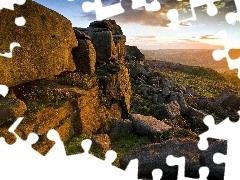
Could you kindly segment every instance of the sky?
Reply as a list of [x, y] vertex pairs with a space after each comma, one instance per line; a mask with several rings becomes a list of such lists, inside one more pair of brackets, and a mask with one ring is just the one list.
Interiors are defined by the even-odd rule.
[[[121, 27], [124, 34], [127, 38], [126, 44], [136, 46], [140, 49], [147, 49], [151, 50], [160, 49], [217, 49], [222, 48], [222, 42], [217, 35], [217, 32], [221, 30], [226, 30], [228, 34], [228, 39], [233, 40], [239, 37], [240, 24], [238, 21], [234, 24], [228, 24], [225, 19], [225, 15], [230, 12], [236, 12], [237, 10], [234, 0], [220, 0], [214, 3], [218, 8], [218, 13], [214, 16], [209, 16], [206, 11], [206, 6], [201, 6], [193, 8], [197, 17], [196, 21], [187, 21], [181, 24], [178, 30], [174, 30], [167, 25], [170, 21], [167, 16], [168, 9], [177, 9], [179, 13], [179, 17], [181, 20], [193, 16], [189, 2], [189, 0], [182, 0], [182, 2], [178, 2], [175, 0], [159, 0], [161, 7], [159, 11], [146, 11], [145, 7], [140, 7], [136, 9], [132, 9], [132, 0], [102, 0], [103, 7], [107, 7], [111, 5], [121, 3], [122, 8], [124, 9], [124, 13], [109, 18], [115, 20]], [[94, 0], [33, 0], [63, 15], [72, 22], [73, 27], [88, 27], [91, 22], [96, 20], [96, 15], [95, 11], [88, 12], [84, 12], [82, 6], [85, 1], [94, 2]], [[151, 3], [154, 0], [146, 0], [147, 3]]]

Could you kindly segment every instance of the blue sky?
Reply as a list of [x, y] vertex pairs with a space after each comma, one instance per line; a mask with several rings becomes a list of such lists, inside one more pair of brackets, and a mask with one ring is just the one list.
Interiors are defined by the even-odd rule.
[[[239, 36], [240, 24], [239, 22], [234, 25], [228, 24], [225, 19], [226, 13], [236, 11], [234, 0], [222, 0], [216, 4], [218, 8], [218, 15], [211, 17], [206, 14], [206, 8], [203, 6], [195, 8], [197, 19], [196, 21], [189, 21], [180, 26], [177, 31], [170, 28], [165, 25], [170, 22], [166, 17], [166, 13], [169, 9], [174, 8], [178, 9], [180, 13], [180, 18], [187, 16], [191, 17], [193, 12], [188, 10], [189, 5], [177, 2], [174, 0], [158, 0], [161, 4], [161, 9], [156, 12], [147, 12], [144, 7], [136, 9], [131, 8], [132, 0], [122, 0], [121, 4], [125, 12], [121, 14], [110, 18], [115, 19], [117, 23], [122, 27], [123, 33], [127, 36], [127, 40], [126, 44], [138, 46], [141, 49], [173, 49], [171, 48], [180, 49], [189, 49], [193, 48], [198, 49], [204, 49], [208, 48], [215, 49], [219, 47], [222, 42], [216, 35], [219, 30], [226, 30], [228, 34], [228, 38], [231, 40]], [[82, 11], [82, 4], [87, 1], [81, 0], [74, 0], [70, 1], [66, 0], [34, 0], [37, 2], [45, 6], [58, 12], [68, 18], [72, 23], [74, 27], [88, 27], [89, 23], [97, 19], [94, 11], [87, 13]], [[113, 4], [120, 3], [120, 0], [102, 0], [103, 4], [105, 7]], [[146, 0], [149, 3], [154, 0]], [[88, 1], [93, 2], [93, 0]], [[185, 14], [183, 10], [185, 10]]]

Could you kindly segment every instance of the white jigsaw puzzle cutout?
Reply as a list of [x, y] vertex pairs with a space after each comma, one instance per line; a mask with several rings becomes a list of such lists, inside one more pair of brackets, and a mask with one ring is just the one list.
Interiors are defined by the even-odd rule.
[[[22, 5], [27, 1], [25, 0], [1, 0], [0, 5], [0, 12], [1, 14], [1, 9], [5, 8], [6, 9], [14, 10], [14, 4]], [[1, 56], [8, 58], [12, 58], [13, 49], [16, 47], [21, 47], [19, 43], [17, 42], [12, 42], [10, 45], [10, 52], [2, 53], [0, 53], [0, 57]], [[24, 17], [16, 17], [15, 20], [15, 24], [18, 26], [24, 26], [26, 23], [26, 21]]]
[[238, 0], [233, 1], [235, 2], [235, 5], [237, 9], [237, 12], [233, 12], [227, 13], [225, 17], [227, 23], [228, 22], [229, 24], [233, 24], [237, 22], [238, 21], [239, 23], [240, 19], [240, 1]]
[[84, 12], [87, 12], [96, 11], [96, 18], [97, 20], [101, 20], [114, 16], [124, 13], [124, 9], [122, 8], [121, 4], [121, 0], [120, 1], [120, 2], [109, 6], [104, 7], [101, 0], [95, 0], [93, 4], [93, 2], [85, 2], [82, 4], [82, 8]]
[[222, 1], [220, 0], [189, 0], [191, 6], [192, 16], [192, 17], [183, 20], [179, 20], [179, 14], [177, 9], [172, 9], [168, 11], [167, 15], [171, 22], [171, 23], [168, 24], [168, 26], [175, 30], [179, 30], [178, 29], [181, 23], [188, 21], [196, 21], [197, 19], [196, 13], [195, 12], [195, 8], [200, 6], [207, 5], [207, 14], [210, 16], [214, 16], [218, 13], [218, 9], [217, 8], [214, 4], [214, 2], [218, 1]]
[[238, 69], [238, 77], [240, 80], [240, 57], [234, 60], [230, 58], [229, 51], [232, 49], [240, 49], [240, 41], [238, 40], [232, 41], [228, 41], [227, 36], [227, 35], [226, 31], [223, 30], [218, 32], [218, 36], [222, 39], [224, 48], [223, 50], [214, 50], [212, 55], [214, 59], [214, 60], [219, 61], [223, 59], [224, 58], [228, 59], [227, 60], [228, 65], [230, 70], [237, 69]]
[[[227, 150], [227, 155], [219, 154], [221, 153], [216, 153], [213, 158], [214, 162], [218, 164], [225, 162], [225, 171], [224, 180], [227, 180], [236, 179], [236, 177], [239, 177], [239, 169], [238, 162], [240, 162], [240, 153], [239, 155], [240, 149], [239, 143], [240, 131], [240, 119], [236, 122], [231, 122], [229, 118], [227, 118], [223, 121], [220, 123], [216, 125], [214, 119], [211, 115], [209, 115], [204, 118], [204, 124], [208, 125], [209, 130], [203, 134], [199, 135], [200, 139], [198, 146], [200, 150], [206, 150], [208, 147], [208, 143], [207, 139], [212, 138], [226, 140], [228, 141]], [[240, 111], [238, 111], [239, 117], [240, 115]]]
[[[56, 130], [49, 130], [47, 137], [55, 142], [54, 147], [50, 150], [46, 156], [42, 156], [31, 147], [38, 139], [37, 134], [31, 133], [26, 141], [22, 140], [14, 131], [18, 125], [23, 119], [23, 117], [19, 117], [8, 130], [18, 138], [13, 145], [7, 145], [3, 138], [0, 138], [0, 155], [1, 161], [0, 166], [1, 172], [1, 176], [9, 180], [18, 179], [23, 179], [27, 180], [33, 179], [33, 173], [35, 179], [42, 179], [47, 177], [49, 179], [72, 179], [89, 177], [87, 179], [127, 179], [132, 180], [137, 179], [138, 163], [137, 159], [131, 161], [125, 171], [113, 166], [112, 163], [116, 158], [116, 154], [113, 150], [106, 153], [106, 160], [101, 160], [88, 153], [91, 146], [91, 140], [87, 139], [82, 142], [82, 147], [85, 153], [67, 156], [62, 142]], [[237, 163], [240, 162], [238, 137], [240, 137], [240, 122], [235, 123], [231, 122], [228, 118], [216, 126], [212, 116], [205, 116], [204, 123], [209, 127], [208, 131], [200, 135], [199, 149], [204, 150], [208, 148], [208, 138], [215, 138], [228, 140], [228, 144], [227, 155], [217, 153], [213, 156], [214, 162], [218, 164], [223, 162], [226, 163], [224, 180], [232, 180], [239, 176]], [[84, 2], [82, 7], [85, 12], [96, 11], [96, 19], [99, 20], [105, 19], [125, 12], [121, 5], [121, 0], [119, 3], [104, 7], [101, 0], [96, 0], [93, 2]], [[214, 2], [220, 0], [190, 0], [193, 17], [179, 21], [178, 13], [175, 9], [168, 12], [168, 16], [171, 21], [170, 27], [177, 29], [181, 22], [197, 19], [194, 8], [204, 5], [208, 6], [207, 11], [208, 15], [213, 16], [218, 12]], [[226, 41], [226, 37], [223, 33], [224, 46], [224, 50], [218, 50], [214, 51], [213, 56], [215, 60], [226, 57], [228, 61], [230, 69], [239, 68], [238, 75], [240, 79], [240, 59], [233, 63], [227, 52], [231, 49], [240, 47], [238, 43], [230, 43]], [[171, 155], [167, 157], [166, 161], [169, 166], [178, 165], [178, 180], [192, 180], [192, 178], [185, 177], [185, 157], [177, 158]], [[132, 8], [137, 9], [141, 7], [145, 7], [146, 11], [157, 11], [161, 9], [160, 3], [156, 0], [150, 3], [146, 3], [146, 0], [132, 0]], [[1, 0], [0, 5], [0, 11], [4, 8], [14, 10], [14, 3], [20, 5], [24, 4], [26, 0]], [[225, 18], [230, 25], [240, 20], [240, 11], [228, 13]], [[206, 167], [201, 167], [199, 171], [200, 176], [199, 180], [206, 180], [210, 170]], [[152, 171], [153, 180], [161, 180], [163, 173], [161, 169], [156, 169]], [[16, 41], [10, 44], [10, 53], [0, 54], [2, 56], [11, 58], [13, 47], [21, 46]], [[23, 16], [15, 19], [16, 26], [24, 26], [26, 22]], [[4, 85], [0, 85], [0, 93], [4, 98], [7, 94], [9, 89]], [[240, 1], [234, 1], [238, 10], [240, 7]]]
[[[171, 155], [169, 155], [166, 160], [166, 162], [169, 166], [173, 166], [178, 165], [178, 173], [177, 180], [196, 180], [193, 178], [185, 177], [185, 157], [175, 157]], [[209, 174], [209, 168], [207, 167], [201, 167], [199, 170], [199, 176], [200, 176], [198, 180], [207, 180], [207, 178]]]

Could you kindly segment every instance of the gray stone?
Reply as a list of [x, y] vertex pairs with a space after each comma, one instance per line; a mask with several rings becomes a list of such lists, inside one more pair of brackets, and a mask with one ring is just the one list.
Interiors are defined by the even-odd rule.
[[112, 141], [113, 141], [124, 135], [132, 133], [133, 128], [132, 121], [131, 121], [128, 119], [116, 119], [112, 120], [111, 126], [110, 137]]
[[184, 95], [182, 93], [178, 92], [172, 92], [170, 96], [169, 101], [178, 101], [176, 102], [180, 105], [180, 109], [181, 115], [185, 115], [188, 111], [188, 106], [184, 98]]
[[137, 158], [139, 161], [139, 167], [138, 172], [139, 178], [151, 178], [151, 174], [153, 169], [160, 168], [164, 173], [163, 178], [170, 179], [176, 179], [178, 167], [171, 167], [166, 164], [166, 159], [168, 155], [172, 155], [176, 157], [180, 157], [184, 156], [186, 160], [185, 172], [187, 177], [197, 177], [198, 173], [198, 170], [201, 166], [199, 159], [200, 155], [200, 151], [197, 146], [197, 141], [189, 139], [173, 139], [160, 143], [152, 144], [141, 147], [131, 151], [123, 156], [120, 160], [120, 168], [125, 169], [130, 161], [131, 160]]
[[210, 171], [210, 175], [211, 179], [219, 179], [223, 180], [224, 178], [224, 176], [225, 164], [217, 164], [213, 162], [213, 156], [215, 153], [219, 153], [226, 154], [227, 152], [227, 142], [222, 140], [218, 140], [211, 144], [210, 144], [209, 148], [205, 151], [203, 151], [200, 157], [200, 159], [203, 165], [208, 167]]
[[[233, 110], [239, 110], [240, 106], [240, 97], [239, 97], [228, 91], [225, 91], [223, 92], [216, 98], [215, 103], [228, 110], [232, 109]], [[232, 103], [229, 103], [230, 102]]]
[[165, 133], [165, 132], [170, 130], [172, 127], [162, 122], [151, 116], [145, 116], [138, 114], [130, 114], [130, 120], [131, 120], [133, 124], [133, 128], [135, 132], [142, 135], [153, 136]]
[[164, 118], [171, 119], [175, 119], [173, 118], [177, 117], [181, 115], [180, 108], [180, 106], [177, 101], [172, 101], [166, 104], [161, 104], [156, 116], [157, 116], [158, 119], [166, 119]]

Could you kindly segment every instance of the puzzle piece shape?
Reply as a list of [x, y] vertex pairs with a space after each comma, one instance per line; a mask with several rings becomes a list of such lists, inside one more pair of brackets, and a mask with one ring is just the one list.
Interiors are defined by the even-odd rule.
[[240, 8], [240, 1], [238, 0], [234, 1], [235, 3], [235, 5], [238, 11], [236, 12], [231, 12], [226, 14], [225, 18], [227, 23], [232, 24], [237, 23], [235, 22], [240, 21], [240, 10], [239, 12]]
[[[22, 5], [24, 4], [26, 0], [2, 0], [0, 3], [0, 11], [1, 13], [1, 9], [5, 8], [7, 9], [14, 10], [14, 4]], [[0, 57], [1, 56], [8, 58], [12, 58], [12, 53], [14, 48], [17, 47], [21, 47], [19, 43], [15, 42], [12, 42], [10, 45], [10, 52], [2, 53], [0, 53]], [[25, 18], [23, 17], [19, 17], [15, 18], [15, 24], [18, 26], [24, 26], [26, 22]]]
[[224, 47], [224, 49], [222, 50], [214, 50], [212, 54], [214, 60], [219, 61], [224, 58], [228, 59], [227, 60], [228, 65], [230, 70], [237, 69], [238, 69], [238, 77], [240, 80], [240, 57], [236, 59], [231, 59], [229, 55], [229, 51], [232, 49], [240, 49], [240, 41], [230, 41], [230, 43], [227, 39], [227, 35], [226, 31], [223, 30], [218, 32], [218, 36], [222, 39]]
[[1, 10], [1, 9], [6, 8], [7, 9], [14, 10], [14, 4], [22, 5], [27, 1], [25, 0], [1, 0], [0, 3], [0, 12]]
[[124, 13], [124, 9], [122, 8], [121, 4], [121, 0], [120, 1], [120, 2], [106, 7], [103, 7], [101, 0], [96, 0], [92, 3], [93, 2], [85, 2], [82, 4], [82, 8], [84, 12], [96, 11], [96, 20], [102, 20], [108, 18], [112, 16], [115, 16]]
[[15, 42], [12, 42], [10, 45], [10, 52], [6, 53], [2, 53], [4, 54], [0, 53], [0, 57], [1, 56], [8, 58], [12, 58], [13, 49], [16, 47], [21, 47], [19, 43]]
[[154, 169], [152, 172], [152, 174], [153, 180], [160, 180], [162, 178], [163, 172], [161, 169]]
[[132, 0], [132, 9], [137, 9], [141, 7], [145, 7], [146, 11], [159, 11], [161, 8], [161, 4], [157, 1], [159, 0], [155, 0], [150, 3], [147, 3], [146, 0]]
[[[230, 180], [239, 177], [239, 167], [235, 163], [240, 161], [240, 154], [239, 156], [240, 149], [239, 142], [238, 138], [235, 138], [240, 136], [240, 121], [236, 122], [231, 122], [229, 118], [227, 118], [223, 121], [220, 123], [216, 125], [214, 121], [214, 118], [210, 115], [209, 115], [204, 118], [204, 123], [209, 127], [208, 131], [200, 135], [199, 134], [200, 140], [198, 144], [199, 149], [204, 150], [208, 149], [208, 143], [207, 139], [210, 138], [219, 139], [223, 139], [228, 141], [227, 155], [223, 155], [219, 153], [216, 153], [213, 158], [214, 158], [214, 162], [218, 164], [224, 162], [225, 162], [225, 171], [224, 180]], [[240, 115], [240, 111], [238, 111], [239, 117]]]
[[200, 6], [207, 5], [207, 14], [210, 16], [214, 16], [218, 13], [218, 9], [217, 8], [214, 4], [214, 2], [219, 1], [221, 0], [200, 0], [202, 1], [196, 0], [189, 0], [189, 2], [191, 6], [192, 17], [184, 19], [185, 20], [179, 20], [179, 14], [178, 10], [174, 9], [168, 11], [167, 15], [171, 22], [167, 25], [175, 30], [177, 30], [180, 24], [185, 22], [188, 21], [196, 21], [197, 19], [195, 11], [195, 8]]
[[7, 93], [8, 95], [9, 89], [6, 85], [1, 85], [0, 83], [0, 95], [3, 95], [1, 96], [6, 97]]
[[[166, 162], [169, 166], [173, 166], [178, 165], [179, 169], [178, 167], [178, 175], [177, 180], [194, 180], [194, 178], [185, 177], [185, 157], [175, 157], [171, 155], [169, 155], [166, 160]], [[199, 170], [199, 174], [200, 176], [198, 180], [207, 180], [207, 178], [209, 174], [209, 169], [206, 167], [201, 167]]]

